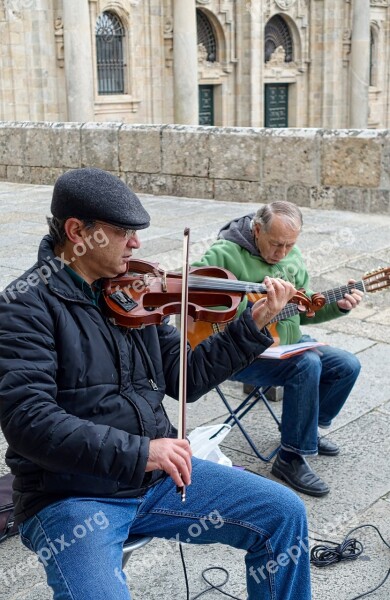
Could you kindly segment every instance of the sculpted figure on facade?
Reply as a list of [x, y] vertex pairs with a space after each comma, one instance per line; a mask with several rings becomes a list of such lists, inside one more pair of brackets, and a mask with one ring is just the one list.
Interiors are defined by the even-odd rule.
[[285, 50], [283, 46], [278, 46], [273, 53], [268, 63], [271, 66], [276, 66], [283, 65], [286, 61], [286, 54]]
[[287, 10], [293, 6], [295, 4], [296, 0], [275, 0], [276, 5], [283, 10]]

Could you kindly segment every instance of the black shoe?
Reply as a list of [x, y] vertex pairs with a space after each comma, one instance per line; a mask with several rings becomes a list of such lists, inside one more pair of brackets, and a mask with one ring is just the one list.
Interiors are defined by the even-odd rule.
[[331, 456], [335, 456], [339, 454], [340, 450], [340, 448], [333, 442], [327, 438], [325, 437], [318, 437], [318, 454], [320, 455]]
[[293, 488], [299, 492], [313, 496], [320, 497], [325, 495], [331, 490], [328, 486], [311, 468], [303, 457], [301, 456], [290, 463], [286, 462], [277, 455], [272, 467], [271, 473], [280, 479], [285, 481]]

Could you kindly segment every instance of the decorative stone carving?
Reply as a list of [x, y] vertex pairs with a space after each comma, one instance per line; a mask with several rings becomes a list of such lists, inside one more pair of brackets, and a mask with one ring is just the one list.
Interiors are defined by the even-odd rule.
[[287, 10], [289, 9], [295, 4], [296, 0], [275, 0], [276, 5], [281, 9], [283, 10]]
[[207, 60], [207, 50], [203, 44], [198, 44], [197, 48], [198, 52], [198, 73], [199, 81], [208, 81], [212, 80], [215, 82], [219, 81], [220, 79], [228, 70], [225, 64], [223, 68], [221, 64], [217, 61], [211, 62]]
[[267, 80], [280, 81], [287, 82], [287, 83], [296, 81], [297, 76], [301, 75], [305, 70], [304, 66], [298, 67], [295, 61], [285, 62], [286, 54], [283, 46], [278, 46], [273, 52], [269, 61], [265, 65], [267, 73]]
[[277, 66], [284, 65], [285, 61], [285, 57], [286, 55], [285, 50], [283, 46], [278, 46], [273, 53], [268, 63], [269, 66]]
[[207, 54], [208, 56], [207, 50], [204, 45], [205, 44], [200, 43], [197, 47], [198, 49], [198, 63], [202, 63], [207, 62]]
[[173, 19], [171, 18], [166, 18], [164, 22], [164, 35], [173, 33]]
[[344, 29], [343, 34], [343, 41], [350, 41], [351, 39], [352, 32], [351, 29]]
[[388, 5], [388, 0], [370, 0], [370, 4], [373, 6], [378, 6], [387, 7]]
[[173, 65], [173, 19], [169, 17], [165, 19], [163, 28], [164, 44], [165, 65], [167, 69], [172, 69]]
[[4, 4], [6, 16], [10, 19], [14, 18], [19, 19], [21, 18], [21, 14], [19, 5], [18, 4], [15, 0], [4, 0]]
[[14, 18], [21, 19], [23, 10], [34, 9], [35, 7], [35, 0], [3, 0], [0, 5], [0, 14], [4, 11], [4, 17], [8, 13], [9, 17]]
[[347, 28], [343, 30], [343, 65], [344, 67], [348, 66], [349, 62], [349, 57], [351, 49], [351, 46], [352, 30]]
[[221, 68], [221, 66], [220, 62], [214, 61], [211, 62], [207, 60], [208, 54], [206, 47], [201, 43], [197, 45], [198, 57], [198, 64], [209, 69], [212, 69], [214, 73], [218, 72]]
[[54, 31], [56, 46], [56, 55], [57, 63], [60, 68], [64, 68], [64, 34], [62, 18], [58, 17], [54, 23], [54, 27], [55, 31]]

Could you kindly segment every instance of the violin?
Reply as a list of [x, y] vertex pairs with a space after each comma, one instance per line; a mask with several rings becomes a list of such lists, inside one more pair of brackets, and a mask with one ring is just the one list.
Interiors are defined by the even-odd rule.
[[[103, 296], [108, 316], [121, 326], [135, 328], [161, 324], [166, 316], [181, 313], [182, 273], [167, 271], [157, 264], [133, 258], [129, 263], [127, 273], [114, 278], [105, 280], [103, 286]], [[210, 323], [226, 323], [234, 318], [244, 295], [251, 294], [251, 300], [255, 300], [268, 291], [263, 284], [238, 281], [231, 272], [221, 267], [206, 266], [190, 268], [188, 278], [188, 315], [192, 320]], [[303, 291], [298, 291], [290, 301], [296, 305], [303, 311], [314, 311], [313, 301], [305, 295]]]

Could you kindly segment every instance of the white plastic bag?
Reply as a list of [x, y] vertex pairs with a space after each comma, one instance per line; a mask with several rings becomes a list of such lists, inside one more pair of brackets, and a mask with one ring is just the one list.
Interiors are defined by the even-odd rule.
[[226, 456], [222, 452], [219, 447], [219, 443], [224, 439], [231, 429], [231, 426], [226, 424], [217, 424], [215, 425], [198, 427], [188, 434], [188, 438], [190, 442], [193, 455], [199, 458], [212, 461], [220, 464], [232, 467], [232, 461]]

